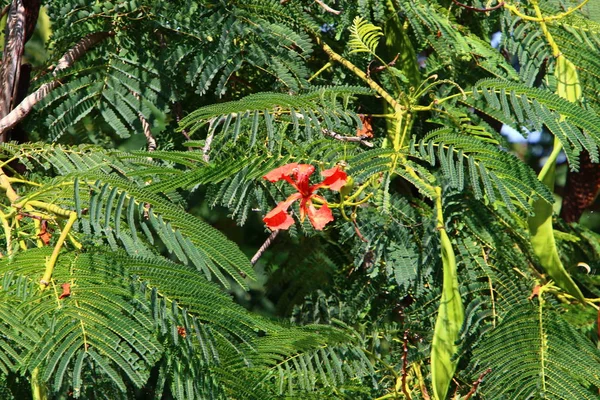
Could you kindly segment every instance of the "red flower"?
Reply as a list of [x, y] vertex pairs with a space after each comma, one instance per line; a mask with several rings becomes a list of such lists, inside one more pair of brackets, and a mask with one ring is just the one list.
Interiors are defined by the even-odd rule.
[[[284, 180], [291, 184], [298, 192], [291, 195], [285, 201], [281, 202], [262, 219], [271, 230], [275, 230], [279, 229], [286, 230], [293, 224], [293, 219], [287, 212], [288, 208], [297, 200], [300, 200], [300, 218], [302, 222], [307, 215], [309, 220], [316, 230], [322, 230], [326, 224], [334, 219], [325, 199], [315, 194], [317, 190], [324, 187], [337, 191], [346, 184], [347, 174], [343, 171], [336, 167], [326, 170], [321, 173], [325, 178], [322, 182], [310, 186], [309, 179], [314, 170], [314, 165], [291, 163], [275, 169], [264, 176], [267, 181], [274, 182]], [[312, 204], [312, 199], [319, 199], [323, 204], [318, 211]]]

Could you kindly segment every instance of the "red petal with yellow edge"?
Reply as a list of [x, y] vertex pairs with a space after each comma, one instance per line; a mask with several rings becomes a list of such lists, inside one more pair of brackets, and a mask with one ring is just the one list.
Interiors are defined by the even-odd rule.
[[322, 230], [326, 224], [334, 220], [332, 213], [327, 204], [323, 204], [323, 206], [318, 210], [310, 203], [306, 208], [307, 213], [309, 220], [313, 226], [317, 230]]
[[282, 180], [291, 175], [298, 166], [298, 163], [292, 163], [280, 167], [273, 170], [262, 177], [271, 182], [276, 182]]
[[325, 178], [318, 187], [329, 187], [330, 190], [338, 191], [346, 184], [347, 180], [347, 174], [342, 170], [338, 167], [333, 168], [322, 171], [321, 175], [325, 177]]

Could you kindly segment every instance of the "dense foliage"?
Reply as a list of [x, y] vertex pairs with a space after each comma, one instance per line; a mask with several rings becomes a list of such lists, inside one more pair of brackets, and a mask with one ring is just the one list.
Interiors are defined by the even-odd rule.
[[[5, 48], [0, 76], [0, 224], [0, 391], [2, 398], [211, 399], [330, 398], [359, 399], [594, 399], [599, 397], [600, 373], [597, 318], [600, 290], [597, 273], [600, 244], [598, 234], [577, 219], [597, 194], [600, 134], [600, 5], [592, 1], [374, 0], [215, 0], [47, 1], [41, 9], [36, 33], [32, 32], [40, 5], [36, 0], [5, 0]], [[552, 138], [540, 166], [536, 155], [515, 156], [512, 145], [500, 132], [502, 127]], [[564, 199], [554, 193], [557, 171], [570, 170]]]

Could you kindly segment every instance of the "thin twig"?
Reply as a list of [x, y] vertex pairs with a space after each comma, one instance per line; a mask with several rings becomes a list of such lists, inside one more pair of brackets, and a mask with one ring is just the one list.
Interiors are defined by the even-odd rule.
[[251, 264], [254, 265], [271, 244], [273, 241], [277, 236], [280, 231], [281, 230], [274, 230], [257, 251], [251, 260]]
[[[156, 140], [153, 136], [151, 130], [150, 124], [141, 112], [138, 112], [138, 118], [142, 124], [143, 132], [147, 142], [147, 151], [152, 152], [156, 150], [157, 144]], [[131, 91], [129, 92], [140, 102], [140, 97], [138, 93]]]
[[10, 4], [9, 4], [5, 6], [0, 13], [0, 19], [1, 19], [7, 14], [9, 9], [10, 9]]
[[365, 140], [358, 136], [344, 136], [333, 131], [331, 131], [327, 129], [322, 129], [323, 134], [324, 134], [333, 138], [337, 140], [349, 142], [358, 142], [367, 147], [372, 148], [374, 145], [370, 142]]
[[[173, 105], [173, 110], [175, 114], [177, 124], [178, 122], [178, 125], [182, 118], [181, 117], [182, 110], [181, 103], [176, 101]], [[184, 137], [189, 141], [190, 139], [189, 133], [186, 129], [182, 129], [181, 132]]]
[[504, 6], [504, 2], [502, 1], [495, 6], [488, 8], [478, 8], [461, 3], [456, 0], [452, 0], [454, 4], [466, 9], [477, 12], [488, 12], [496, 10]]
[[315, 2], [321, 6], [324, 10], [335, 15], [337, 15], [341, 14], [341, 11], [337, 10], [336, 10], [332, 8], [326, 4], [321, 0], [315, 0]]
[[359, 229], [358, 225], [355, 219], [352, 219], [353, 225], [354, 225], [355, 231], [360, 240], [366, 243], [368, 243], [370, 242], [366, 239], [364, 237], [361, 233]]
[[464, 400], [469, 400], [471, 397], [477, 390], [479, 386], [483, 381], [484, 377], [492, 371], [492, 370], [493, 369], [489, 368], [482, 373], [481, 373], [477, 381], [473, 382], [471, 390], [470, 390], [464, 398]]
[[202, 150], [203, 152], [203, 160], [208, 163], [210, 160], [210, 155], [209, 155], [216, 128], [220, 120], [219, 120], [215, 117], [216, 118], [212, 118], [209, 122], [208, 134], [206, 139], [205, 144]]
[[[0, 136], [20, 122], [24, 118], [25, 118], [36, 104], [43, 99], [54, 89], [59, 86], [60, 80], [54, 80], [43, 85], [35, 92], [26, 97], [18, 106], [13, 109], [10, 113], [0, 120]], [[73, 65], [73, 63], [93, 46], [107, 37], [114, 35], [112, 32], [98, 32], [87, 36], [79, 41], [76, 45], [64, 54], [54, 69], [53, 75], [55, 75], [60, 71]]]

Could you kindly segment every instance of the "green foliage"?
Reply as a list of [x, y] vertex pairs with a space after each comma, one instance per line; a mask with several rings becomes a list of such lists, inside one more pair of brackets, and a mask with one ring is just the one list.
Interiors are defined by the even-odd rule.
[[[295, 398], [378, 399], [473, 398], [595, 398], [600, 385], [595, 300], [600, 297], [598, 234], [581, 224], [568, 225], [554, 215], [556, 196], [546, 171], [538, 177], [538, 157], [513, 155], [513, 146], [499, 131], [503, 123], [523, 132], [540, 131], [555, 138], [555, 153], [562, 147], [570, 170], [579, 170], [581, 151], [599, 162], [600, 27], [594, 2], [574, 11], [572, 1], [544, 1], [539, 12], [550, 18], [536, 20], [538, 2], [528, 1], [482, 13], [469, 9], [490, 6], [479, 0], [466, 7], [446, 1], [173, 0], [95, 1], [48, 1], [52, 30], [43, 67], [34, 69], [29, 92], [57, 85], [36, 103], [0, 148], [0, 364], [2, 397], [23, 398], [23, 391], [48, 391], [46, 398], [266, 399]], [[350, 177], [341, 192], [265, 181], [268, 172], [290, 163], [312, 164], [318, 173], [336, 166]], [[287, 231], [267, 232], [261, 218], [289, 196], [303, 197], [286, 210], [294, 221]], [[327, 202], [335, 219], [318, 232], [305, 215], [308, 196], [318, 210]], [[104, 39], [68, 59], [68, 68], [56, 68], [60, 59], [85, 38], [101, 32]], [[530, 225], [537, 218], [545, 224], [543, 244]], [[500, 52], [489, 45], [489, 34], [501, 29]], [[574, 268], [577, 264], [591, 268], [588, 275]], [[560, 271], [550, 269], [545, 254]]]
[[[595, 388], [598, 384], [600, 353], [593, 345], [556, 312], [543, 306], [543, 299], [536, 303], [517, 306], [509, 311], [497, 328], [489, 334], [484, 343], [476, 350], [475, 355], [480, 359], [478, 367], [481, 373], [481, 366], [491, 367], [494, 372], [486, 381], [486, 385], [482, 387], [481, 394], [483, 398], [537, 398], [542, 397], [591, 399], [598, 398]], [[513, 340], [516, 334], [520, 340]]]
[[350, 30], [350, 40], [347, 45], [352, 49], [350, 53], [359, 53], [366, 52], [375, 55], [378, 44], [380, 39], [383, 34], [380, 27], [374, 25], [364, 20], [360, 17], [356, 17]]

